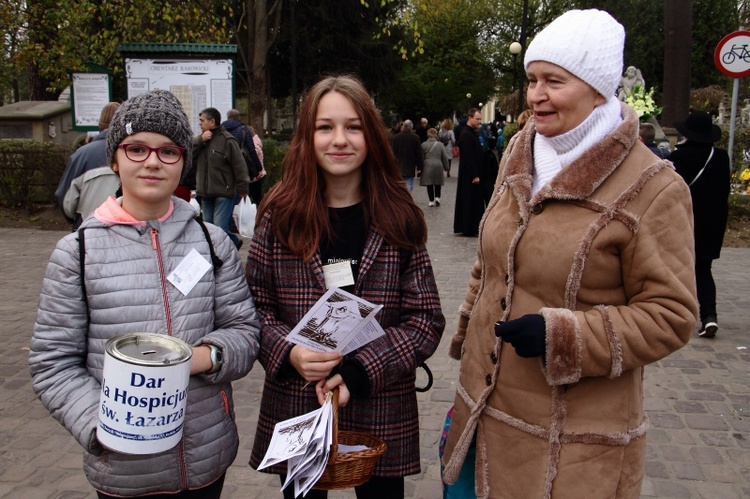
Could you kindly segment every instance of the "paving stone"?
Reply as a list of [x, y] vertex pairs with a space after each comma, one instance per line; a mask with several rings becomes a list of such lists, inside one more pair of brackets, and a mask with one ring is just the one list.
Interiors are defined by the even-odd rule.
[[713, 415], [685, 414], [685, 420], [689, 428], [699, 430], [728, 430], [729, 426], [723, 417]]
[[647, 460], [645, 467], [645, 472], [647, 476], [657, 478], [669, 478], [669, 472], [667, 466], [664, 462], [660, 461], [655, 461]]
[[675, 472], [677, 477], [681, 479], [702, 481], [706, 479], [700, 466], [696, 464], [690, 463], [673, 463], [672, 466]]
[[705, 406], [703, 403], [692, 401], [678, 401], [680, 400], [674, 402], [674, 408], [677, 412], [682, 413], [706, 413], [707, 411]]
[[710, 447], [692, 447], [689, 451], [690, 455], [697, 464], [722, 464], [724, 460], [721, 453], [716, 448]]

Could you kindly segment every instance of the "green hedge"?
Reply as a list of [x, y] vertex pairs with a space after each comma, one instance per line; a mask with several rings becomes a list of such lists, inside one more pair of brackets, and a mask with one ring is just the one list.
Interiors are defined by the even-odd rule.
[[288, 147], [276, 140], [271, 138], [266, 138], [262, 140], [263, 144], [264, 167], [266, 170], [266, 176], [264, 181], [263, 190], [267, 192], [273, 185], [281, 179], [282, 163], [284, 157], [287, 151]]
[[4, 206], [29, 208], [35, 204], [48, 204], [54, 202], [54, 192], [65, 169], [67, 160], [71, 153], [69, 148], [58, 144], [36, 142], [25, 140], [0, 140], [0, 201]]

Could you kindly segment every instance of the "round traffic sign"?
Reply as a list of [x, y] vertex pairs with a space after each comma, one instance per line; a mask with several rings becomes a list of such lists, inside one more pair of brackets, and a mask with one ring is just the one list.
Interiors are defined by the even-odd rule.
[[738, 78], [750, 75], [750, 31], [737, 31], [725, 36], [719, 43], [715, 49], [714, 58], [715, 63], [719, 70], [730, 77]]

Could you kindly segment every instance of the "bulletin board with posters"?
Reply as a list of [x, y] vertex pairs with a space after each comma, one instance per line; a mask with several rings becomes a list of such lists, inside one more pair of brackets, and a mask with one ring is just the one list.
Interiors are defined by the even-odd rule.
[[124, 58], [127, 98], [156, 89], [169, 90], [179, 99], [190, 121], [194, 134], [199, 134], [199, 114], [201, 110], [210, 107], [216, 108], [225, 120], [227, 111], [234, 107], [234, 75], [237, 45], [187, 44], [125, 44], [120, 46], [120, 51]]
[[84, 71], [69, 71], [71, 82], [71, 90], [70, 94], [71, 106], [72, 128], [76, 131], [99, 132], [99, 120], [102, 110], [107, 103], [111, 101], [112, 90], [111, 79], [111, 71], [101, 66], [87, 62]]

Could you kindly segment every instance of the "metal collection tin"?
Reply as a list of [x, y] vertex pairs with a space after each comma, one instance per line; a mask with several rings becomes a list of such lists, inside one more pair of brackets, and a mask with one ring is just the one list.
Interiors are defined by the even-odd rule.
[[190, 372], [191, 347], [179, 339], [162, 334], [139, 332], [121, 335], [111, 339], [106, 343], [97, 437], [104, 446], [117, 452], [129, 454], [152, 454], [165, 451], [177, 445], [181, 439], [184, 421]]

